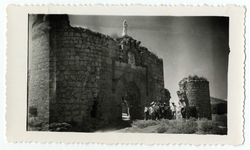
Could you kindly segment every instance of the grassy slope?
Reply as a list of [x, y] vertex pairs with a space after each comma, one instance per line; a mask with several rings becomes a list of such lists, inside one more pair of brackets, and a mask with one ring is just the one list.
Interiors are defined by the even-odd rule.
[[205, 119], [199, 120], [164, 120], [165, 119], [158, 121], [157, 119], [156, 121], [150, 120], [147, 121], [143, 120], [138, 120], [133, 122], [132, 127], [128, 127], [123, 129], [117, 130], [114, 132], [137, 133], [158, 133], [179, 134], [218, 134], [223, 135], [227, 134], [227, 132], [226, 123], [215, 121], [210, 121]]

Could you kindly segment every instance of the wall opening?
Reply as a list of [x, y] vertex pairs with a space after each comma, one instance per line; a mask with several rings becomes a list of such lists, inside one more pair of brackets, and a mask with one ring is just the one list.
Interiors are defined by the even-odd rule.
[[38, 113], [37, 108], [33, 107], [30, 107], [29, 110], [29, 115], [32, 117], [37, 117]]
[[122, 120], [130, 120], [139, 119], [143, 118], [141, 105], [140, 96], [140, 92], [137, 86], [132, 82], [127, 82], [129, 83], [125, 83], [122, 89], [119, 90], [122, 90], [121, 102], [122, 104]]
[[127, 95], [123, 95], [122, 98], [122, 120], [127, 121], [125, 120], [130, 120], [130, 112], [127, 99]]

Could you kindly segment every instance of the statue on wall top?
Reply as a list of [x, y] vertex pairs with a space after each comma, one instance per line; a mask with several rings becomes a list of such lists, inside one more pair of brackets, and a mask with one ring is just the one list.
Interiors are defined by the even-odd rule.
[[123, 22], [123, 29], [122, 36], [127, 36], [127, 29], [128, 25], [125, 19]]

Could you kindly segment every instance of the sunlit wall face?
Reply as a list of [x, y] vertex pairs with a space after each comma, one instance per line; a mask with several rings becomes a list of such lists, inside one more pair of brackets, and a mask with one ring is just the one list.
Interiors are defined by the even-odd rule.
[[228, 65], [229, 43], [229, 17], [164, 17], [160, 16], [156, 17], [150, 16], [82, 16], [72, 15], [69, 17], [71, 26], [78, 26], [83, 27], [112, 36], [116, 35], [120, 36], [122, 33], [122, 24], [124, 20], [127, 20], [128, 28], [128, 35], [142, 42], [141, 45], [145, 46], [152, 52], [156, 54], [161, 58], [163, 58], [164, 64], [164, 74], [165, 88], [169, 89], [172, 98], [171, 101], [176, 101], [178, 100], [176, 92], [178, 89], [178, 82], [185, 77], [192, 75], [198, 75], [207, 78], [210, 83], [210, 94], [214, 97], [223, 99], [227, 99], [227, 77]]

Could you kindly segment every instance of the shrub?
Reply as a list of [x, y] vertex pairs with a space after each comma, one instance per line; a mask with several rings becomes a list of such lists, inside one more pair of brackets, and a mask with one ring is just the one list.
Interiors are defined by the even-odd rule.
[[198, 120], [194, 117], [190, 117], [189, 120], [190, 121], [196, 121]]
[[220, 115], [228, 113], [227, 112], [227, 103], [219, 103], [218, 106], [218, 114]]
[[163, 133], [167, 132], [168, 129], [166, 127], [162, 126], [158, 128], [157, 129], [157, 133]]
[[206, 121], [200, 124], [202, 125], [199, 127], [199, 132], [205, 134], [218, 134], [223, 135], [227, 134], [227, 128], [221, 128], [217, 127], [216, 123], [215, 123], [211, 121]]
[[201, 118], [200, 121], [210, 121], [206, 118]]
[[163, 119], [161, 120], [160, 121], [160, 125], [163, 126], [169, 126], [170, 122], [168, 119]]
[[133, 121], [132, 126], [135, 126], [142, 129], [143, 128], [145, 128], [149, 126], [153, 126], [159, 124], [159, 121], [158, 120], [154, 121], [156, 120], [135, 120], [137, 121]]
[[164, 133], [185, 134], [189, 134], [196, 133], [198, 130], [198, 125], [195, 118], [191, 118], [190, 120], [171, 120], [171, 121], [166, 119], [158, 120], [146, 120], [148, 121], [142, 120], [137, 120], [132, 123], [132, 125], [134, 128], [138, 128], [141, 129], [145, 128], [149, 126], [152, 126], [159, 125], [158, 129], [157, 127], [157, 132], [160, 133]]
[[227, 115], [212, 115], [212, 121], [217, 122], [221, 122], [222, 124], [222, 126], [227, 126]]
[[194, 132], [198, 131], [198, 123], [197, 125], [196, 121], [191, 120], [187, 120], [184, 124], [184, 126], [182, 130], [182, 133], [188, 133], [186, 134], [196, 133]]
[[213, 114], [215, 114], [222, 115], [227, 113], [227, 103], [218, 103], [214, 104], [211, 104], [212, 115]]
[[172, 122], [168, 125], [170, 126], [167, 131], [167, 133], [178, 133], [189, 134], [194, 133], [198, 131], [198, 125], [195, 121], [189, 120], [176, 120]]

